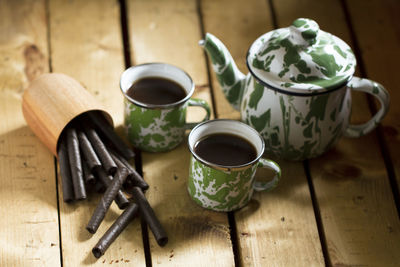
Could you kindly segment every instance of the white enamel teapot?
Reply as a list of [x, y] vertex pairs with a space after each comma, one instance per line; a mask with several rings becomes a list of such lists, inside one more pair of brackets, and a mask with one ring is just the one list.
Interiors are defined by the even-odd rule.
[[[356, 65], [356, 59], [350, 47], [343, 41], [337, 37], [321, 30], [314, 20], [299, 18], [294, 21], [290, 27], [271, 31], [259, 37], [250, 47], [247, 54], [247, 65], [249, 72], [246, 76], [239, 71], [227, 49], [219, 39], [208, 33], [200, 43], [210, 56], [215, 73], [226, 97], [233, 107], [241, 112], [241, 120], [256, 129], [264, 137], [267, 153], [282, 158], [292, 160], [301, 160], [315, 157], [329, 150], [342, 136], [359, 137], [372, 131], [383, 118], [389, 108], [389, 96], [386, 90], [377, 82], [353, 76]], [[358, 125], [349, 124], [351, 109], [351, 90], [366, 92], [377, 98], [381, 105], [380, 109], [368, 122]]]

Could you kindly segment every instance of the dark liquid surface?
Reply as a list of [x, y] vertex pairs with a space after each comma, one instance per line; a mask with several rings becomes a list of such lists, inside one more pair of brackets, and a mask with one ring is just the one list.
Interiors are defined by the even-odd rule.
[[246, 140], [241, 137], [235, 135], [222, 133], [214, 134], [206, 136], [200, 140], [195, 144], [194, 150], [197, 155], [201, 158], [211, 163], [226, 166], [236, 166], [248, 163], [254, 160], [257, 156], [257, 152], [255, 147], [250, 143]]
[[139, 80], [134, 83], [127, 91], [127, 95], [135, 100], [143, 103], [150, 104], [161, 105], [174, 103], [186, 97], [186, 92], [182, 86], [175, 82], [171, 80], [163, 78], [157, 77], [147, 77]]

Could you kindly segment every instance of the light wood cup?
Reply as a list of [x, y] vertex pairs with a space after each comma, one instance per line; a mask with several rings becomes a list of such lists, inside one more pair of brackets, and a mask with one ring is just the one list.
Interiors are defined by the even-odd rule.
[[111, 116], [97, 100], [76, 80], [64, 74], [52, 73], [48, 73], [42, 75], [33, 81], [25, 91], [23, 95], [22, 106], [23, 114], [27, 123], [31, 129], [36, 135], [48, 148], [53, 154], [57, 156], [57, 149], [58, 141], [64, 128], [76, 117], [88, 111], [101, 111], [109, 122], [113, 124]]

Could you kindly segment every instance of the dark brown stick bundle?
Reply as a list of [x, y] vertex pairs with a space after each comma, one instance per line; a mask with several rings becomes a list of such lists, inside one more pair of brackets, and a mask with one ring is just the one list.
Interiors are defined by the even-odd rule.
[[70, 167], [67, 148], [66, 146], [66, 142], [65, 135], [61, 140], [58, 149], [58, 157], [60, 169], [61, 180], [63, 196], [63, 201], [66, 202], [70, 202], [74, 200], [74, 194], [72, 180]]
[[[133, 158], [134, 154], [113, 131], [113, 129], [101, 115], [95, 112], [90, 112], [84, 116], [79, 118], [71, 125], [65, 129], [65, 141], [61, 140], [58, 155], [60, 162], [60, 173], [67, 179], [62, 179], [64, 201], [68, 202], [74, 199], [86, 199], [86, 185], [94, 187], [96, 191], [104, 193], [93, 213], [86, 227], [89, 232], [93, 234], [97, 231], [113, 201], [115, 201], [119, 208], [125, 210], [107, 231], [92, 250], [93, 255], [97, 258], [101, 257], [112, 243], [135, 217], [139, 210], [152, 232], [158, 244], [163, 247], [168, 241], [166, 233], [143, 193], [149, 186], [130, 164], [127, 159]], [[126, 191], [133, 195], [136, 203], [130, 202], [122, 191], [123, 184]], [[115, 174], [114, 179], [111, 174]], [[81, 128], [76, 129], [77, 125]]]
[[[107, 174], [104, 169], [101, 169], [97, 170], [97, 175], [100, 181], [106, 188], [109, 187], [112, 182], [113, 179], [112, 176], [108, 175]], [[119, 208], [121, 209], [125, 209], [129, 204], [129, 202], [124, 193], [120, 190], [119, 190], [116, 196], [115, 201]]]
[[89, 167], [86, 161], [83, 161], [82, 163], [84, 179], [86, 186], [92, 186], [96, 184], [96, 180], [95, 176], [91, 172]]
[[167, 244], [168, 240], [167, 234], [166, 233], [147, 200], [144, 195], [142, 191], [139, 187], [135, 187], [132, 189], [132, 193], [135, 200], [139, 207], [141, 214], [150, 228], [157, 242], [160, 246], [163, 246]]
[[118, 166], [118, 168], [122, 168], [125, 167], [127, 168], [129, 173], [128, 180], [131, 184], [130, 186], [132, 187], [136, 186], [141, 188], [141, 189], [145, 191], [149, 188], [149, 186], [134, 168], [130, 165], [128, 161], [114, 152], [111, 153], [111, 154], [114, 160]]
[[[86, 227], [89, 232], [93, 234], [97, 231], [114, 200], [120, 209], [125, 209], [103, 236], [92, 250], [95, 257], [100, 257], [135, 217], [140, 209], [138, 203], [142, 206], [142, 211], [156, 237], [158, 244], [165, 244], [167, 240], [165, 233], [159, 224], [153, 212], [143, 195], [142, 191], [150, 187], [137, 172], [127, 162], [135, 156], [133, 151], [114, 131], [113, 123], [110, 114], [78, 82], [63, 74], [45, 74], [33, 81], [28, 90], [24, 91], [22, 106], [26, 121], [36, 135], [59, 160], [60, 176], [64, 202], [86, 199], [88, 193], [94, 191], [104, 192], [91, 217]], [[123, 187], [129, 175], [130, 188], [134, 187], [141, 192], [136, 194], [137, 203], [127, 199]], [[116, 151], [119, 159], [117, 164], [111, 154], [111, 150]], [[90, 200], [87, 205], [91, 206]]]
[[94, 186], [94, 190], [98, 193], [99, 193], [103, 194], [106, 190], [106, 186], [98, 179], [97, 179], [95, 184]]
[[117, 170], [117, 166], [112, 158], [103, 142], [101, 140], [94, 128], [87, 127], [89, 126], [85, 124], [84, 123], [83, 128], [83, 129], [86, 135], [94, 149], [97, 155], [100, 160], [103, 167], [106, 171], [107, 173], [112, 175], [115, 174], [116, 170]]
[[129, 224], [136, 216], [138, 212], [138, 207], [135, 203], [131, 202], [121, 215], [117, 219], [107, 231], [101, 238], [92, 250], [93, 255], [97, 258], [100, 258], [120, 234]]
[[77, 135], [75, 128], [70, 127], [66, 131], [67, 145], [68, 155], [70, 166], [72, 180], [73, 184], [75, 199], [79, 200], [86, 199], [86, 192], [84, 184], [82, 165], [81, 157], [79, 149], [79, 143]]
[[91, 143], [84, 132], [80, 130], [77, 133], [79, 142], [79, 146], [81, 151], [83, 155], [83, 157], [91, 172], [95, 170], [96, 169], [101, 167], [101, 163]]
[[115, 148], [121, 155], [127, 159], [132, 159], [135, 155], [133, 151], [127, 147], [125, 143], [120, 139], [109, 124], [101, 114], [97, 112], [90, 112], [89, 111], [88, 116], [91, 122], [93, 122], [96, 126], [108, 140], [112, 143]]
[[108, 210], [125, 180], [128, 174], [127, 169], [118, 170], [112, 182], [108, 187], [103, 195], [94, 212], [86, 228], [90, 233], [94, 234], [97, 230], [104, 218], [106, 213]]

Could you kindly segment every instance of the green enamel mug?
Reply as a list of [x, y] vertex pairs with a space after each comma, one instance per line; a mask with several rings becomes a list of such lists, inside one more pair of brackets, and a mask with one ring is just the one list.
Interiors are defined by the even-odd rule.
[[[202, 108], [207, 112], [202, 122], [208, 120], [210, 116], [210, 110], [209, 106], [204, 100], [191, 98], [194, 92], [195, 86], [193, 81], [189, 75], [181, 69], [172, 65], [164, 63], [149, 63], [134, 66], [127, 69], [123, 72], [120, 81], [120, 88], [125, 98], [125, 119], [124, 124], [128, 139], [131, 144], [143, 151], [152, 152], [162, 152], [171, 150], [180, 144], [184, 139], [185, 130], [191, 129], [199, 123], [187, 123], [186, 118], [187, 106], [198, 106]], [[144, 103], [134, 99], [127, 94], [130, 87], [136, 82], [142, 79], [151, 77], [164, 78], [172, 81], [178, 84], [185, 90], [186, 96], [178, 101], [166, 104], [152, 104]]]
[[[222, 119], [208, 121], [197, 125], [190, 133], [188, 139], [188, 145], [191, 152], [191, 158], [189, 170], [188, 189], [189, 194], [194, 201], [202, 207], [216, 211], [226, 212], [239, 209], [246, 205], [252, 197], [254, 190], [259, 191], [270, 191], [278, 185], [281, 175], [281, 170], [278, 164], [273, 161], [263, 157], [265, 144], [263, 139], [257, 131], [248, 125], [238, 121]], [[215, 134], [223, 134], [234, 135], [244, 139], [254, 146], [256, 153], [256, 157], [252, 160], [244, 164], [234, 166], [220, 165], [209, 161], [197, 153], [195, 148], [198, 142], [209, 136]], [[275, 174], [274, 178], [270, 181], [266, 182], [255, 180], [255, 174], [258, 168], [264, 168], [271, 169]]]

